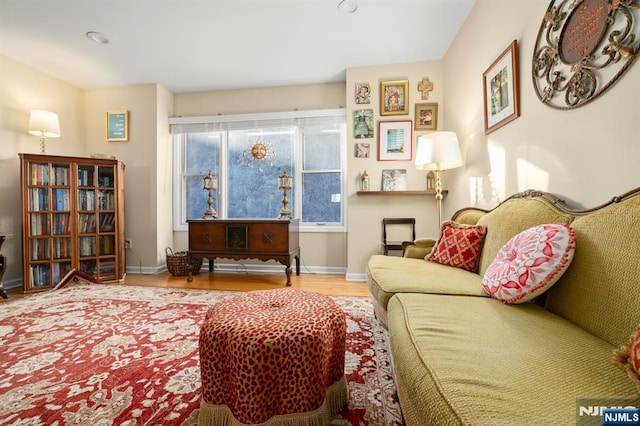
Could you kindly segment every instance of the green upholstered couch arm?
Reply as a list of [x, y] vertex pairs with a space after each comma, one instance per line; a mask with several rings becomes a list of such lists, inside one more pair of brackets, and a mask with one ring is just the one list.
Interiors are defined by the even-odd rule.
[[418, 258], [422, 259], [431, 252], [437, 240], [430, 238], [421, 238], [416, 240], [411, 244], [407, 245], [404, 249], [404, 257], [413, 258]]
[[[424, 258], [431, 252], [437, 241], [437, 238], [421, 238], [416, 240], [411, 244], [407, 244], [404, 248], [404, 257], [413, 258]], [[487, 211], [479, 208], [467, 207], [458, 211], [453, 215], [452, 220], [462, 224], [474, 225], [481, 217], [487, 213]]]

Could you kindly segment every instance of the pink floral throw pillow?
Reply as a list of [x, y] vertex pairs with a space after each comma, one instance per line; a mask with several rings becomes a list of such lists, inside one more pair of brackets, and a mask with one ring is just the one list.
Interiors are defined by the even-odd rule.
[[631, 338], [628, 344], [623, 345], [618, 349], [614, 351], [614, 358], [615, 362], [625, 369], [637, 388], [638, 392], [640, 392], [640, 324]]
[[486, 229], [484, 226], [476, 226], [459, 224], [453, 221], [447, 221], [442, 224], [441, 229], [440, 237], [431, 253], [424, 258], [426, 260], [454, 267], [461, 268], [473, 272], [477, 272]]
[[573, 257], [575, 249], [575, 233], [569, 225], [559, 223], [539, 225], [524, 231], [515, 236], [504, 245], [488, 268], [482, 280], [482, 286], [491, 296], [508, 304], [527, 302], [550, 288], [561, 276], [568, 267]]

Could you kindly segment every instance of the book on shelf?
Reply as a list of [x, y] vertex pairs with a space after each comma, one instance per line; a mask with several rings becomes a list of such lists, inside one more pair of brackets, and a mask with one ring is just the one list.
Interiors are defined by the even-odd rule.
[[65, 165], [53, 165], [52, 168], [54, 181], [54, 185], [65, 186], [69, 185], [69, 166]]
[[49, 168], [48, 164], [31, 164], [31, 185], [49, 185]]

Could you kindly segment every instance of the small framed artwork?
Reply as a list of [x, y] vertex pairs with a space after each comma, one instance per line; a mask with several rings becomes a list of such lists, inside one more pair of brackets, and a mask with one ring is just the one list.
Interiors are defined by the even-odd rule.
[[519, 96], [517, 40], [514, 40], [510, 45], [491, 65], [483, 74], [484, 114], [484, 123], [485, 135], [494, 131], [520, 116], [519, 105]]
[[407, 186], [406, 169], [388, 169], [386, 170], [382, 170], [382, 191], [399, 191], [406, 190]]
[[438, 103], [422, 103], [415, 105], [415, 125], [414, 123], [415, 130], [437, 130], [437, 123]]
[[406, 120], [402, 121], [380, 121], [378, 128], [378, 161], [410, 161], [412, 158], [412, 120]]
[[358, 139], [367, 138], [374, 138], [374, 121], [373, 116], [374, 114], [373, 109], [363, 109], [359, 110], [354, 110], [354, 138]]
[[407, 115], [408, 113], [409, 101], [408, 80], [401, 80], [397, 81], [385, 81], [380, 83], [380, 115], [384, 116], [389, 115]]
[[369, 158], [370, 156], [370, 143], [356, 143], [354, 149], [354, 156], [357, 158]]
[[359, 83], [355, 85], [355, 104], [370, 104], [370, 97], [371, 91], [369, 83]]
[[129, 128], [128, 111], [126, 110], [115, 110], [106, 112], [106, 140], [110, 142], [123, 141], [128, 141], [129, 138], [128, 133]]

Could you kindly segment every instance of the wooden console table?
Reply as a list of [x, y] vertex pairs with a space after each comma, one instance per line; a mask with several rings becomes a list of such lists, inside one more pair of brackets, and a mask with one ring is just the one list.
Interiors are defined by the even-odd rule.
[[299, 219], [236, 219], [230, 220], [202, 219], [188, 221], [189, 233], [189, 245], [188, 252], [189, 256], [206, 258], [210, 260], [209, 271], [213, 272], [213, 259], [218, 258], [227, 258], [235, 260], [252, 258], [264, 261], [273, 260], [285, 265], [286, 281], [287, 286], [291, 286], [291, 262], [295, 258], [296, 268], [296, 275], [300, 275]]

